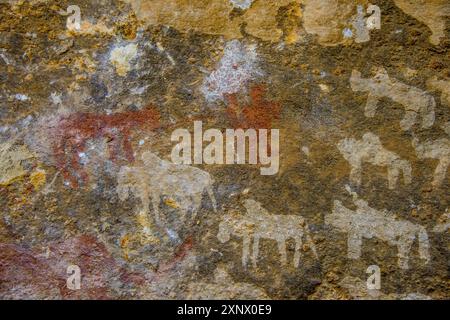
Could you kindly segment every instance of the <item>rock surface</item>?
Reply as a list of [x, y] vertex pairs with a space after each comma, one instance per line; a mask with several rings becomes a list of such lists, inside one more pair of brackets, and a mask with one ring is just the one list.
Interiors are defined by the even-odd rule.
[[[0, 0], [0, 299], [450, 299], [448, 270], [449, 256], [450, 74], [449, 1], [387, 0], [374, 1], [328, 0], [233, 1], [229, 0], [45, 0]], [[253, 141], [243, 156], [233, 156], [234, 135], [242, 127], [250, 137], [237, 142], [236, 151]], [[379, 288], [371, 288], [378, 275], [367, 270], [379, 270]]]

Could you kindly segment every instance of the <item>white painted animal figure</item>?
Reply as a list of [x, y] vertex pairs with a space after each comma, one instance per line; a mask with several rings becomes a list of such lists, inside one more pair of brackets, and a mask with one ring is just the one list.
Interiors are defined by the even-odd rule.
[[372, 133], [369, 132], [364, 134], [361, 140], [357, 140], [352, 138], [347, 138], [340, 141], [337, 146], [343, 157], [347, 160], [351, 167], [350, 178], [351, 182], [360, 185], [361, 183], [361, 177], [362, 167], [364, 163], [369, 163], [378, 166], [386, 166], [388, 171], [388, 185], [389, 189], [393, 189], [396, 186], [400, 172], [402, 171], [404, 183], [407, 184], [411, 183], [412, 178], [411, 173], [411, 164], [406, 160], [401, 159], [398, 155], [384, 148], [381, 143], [379, 137]]
[[305, 236], [307, 242], [317, 259], [317, 253], [313, 242], [309, 234], [308, 226], [303, 217], [294, 215], [275, 215], [271, 214], [256, 201], [249, 199], [244, 202], [244, 206], [247, 211], [245, 215], [235, 214], [228, 214], [222, 217], [222, 221], [219, 226], [219, 232], [217, 236], [220, 242], [224, 243], [230, 240], [231, 235], [239, 237], [243, 239], [242, 265], [246, 267], [250, 250], [251, 238], [253, 238], [252, 263], [254, 267], [256, 267], [259, 250], [259, 241], [261, 238], [270, 239], [277, 241], [282, 265], [286, 265], [287, 261], [286, 244], [286, 240], [292, 238], [295, 240], [294, 267], [298, 267], [301, 255], [303, 237]]
[[412, 141], [412, 144], [415, 149], [417, 155], [421, 160], [426, 158], [440, 160], [434, 172], [434, 177], [432, 183], [433, 187], [438, 187], [442, 185], [446, 177], [448, 169], [450, 162], [450, 139], [446, 138], [442, 138], [432, 141], [428, 141], [421, 143], [419, 142], [418, 138], [414, 137]]
[[140, 199], [142, 206], [141, 211], [148, 215], [150, 202], [151, 201], [156, 222], [161, 225], [163, 221], [159, 212], [159, 206], [162, 196], [167, 196], [170, 200], [175, 202], [173, 206], [179, 208], [183, 214], [183, 221], [190, 210], [192, 213], [192, 219], [194, 219], [201, 205], [202, 195], [206, 191], [210, 198], [215, 212], [217, 207], [212, 187], [213, 185], [213, 180], [210, 175], [206, 172], [194, 167], [183, 165], [175, 165], [168, 161], [164, 160], [149, 152], [145, 152], [142, 156], [143, 165], [134, 167], [122, 167], [118, 175], [118, 185], [117, 190], [120, 200], [125, 201], [128, 197], [130, 192], [136, 197]]
[[334, 205], [332, 213], [325, 216], [325, 223], [334, 227], [343, 232], [348, 233], [348, 258], [353, 259], [360, 259], [362, 243], [363, 238], [370, 239], [374, 237], [387, 242], [389, 245], [397, 246], [398, 250], [397, 254], [399, 267], [405, 269], [409, 269], [409, 252], [414, 241], [417, 237], [419, 244], [419, 255], [427, 264], [430, 260], [428, 235], [424, 227], [407, 221], [399, 220], [386, 211], [382, 212], [368, 206], [367, 202], [360, 199], [354, 198], [354, 203], [357, 207], [356, 211], [351, 210], [342, 205], [341, 201], [334, 201]]
[[416, 118], [419, 113], [422, 118], [422, 128], [429, 128], [434, 124], [435, 118], [435, 101], [432, 95], [418, 88], [407, 85], [395, 79], [389, 77], [385, 69], [381, 68], [373, 78], [362, 78], [359, 71], [353, 69], [350, 81], [351, 87], [353, 91], [368, 92], [368, 97], [365, 108], [365, 117], [374, 117], [376, 112], [378, 102], [383, 98], [388, 98], [401, 105], [405, 108], [405, 116], [400, 122], [400, 126], [402, 130], [409, 130], [416, 122]]

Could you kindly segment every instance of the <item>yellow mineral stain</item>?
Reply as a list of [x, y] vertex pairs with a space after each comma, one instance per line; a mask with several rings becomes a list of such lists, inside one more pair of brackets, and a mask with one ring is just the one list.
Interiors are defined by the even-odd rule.
[[41, 169], [37, 169], [37, 170], [31, 173], [30, 176], [30, 181], [33, 186], [35, 190], [39, 190], [45, 183], [46, 181], [46, 173], [45, 171]]
[[153, 225], [150, 221], [148, 215], [148, 213], [143, 212], [139, 212], [137, 216], [138, 223], [140, 224], [143, 230], [142, 229], [141, 236], [141, 244], [145, 245], [146, 244], [157, 244], [161, 241], [154, 235], [153, 229], [154, 227]]
[[164, 203], [169, 206], [176, 209], [180, 207], [179, 206], [176, 202], [176, 201], [170, 198], [168, 198], [164, 200]]

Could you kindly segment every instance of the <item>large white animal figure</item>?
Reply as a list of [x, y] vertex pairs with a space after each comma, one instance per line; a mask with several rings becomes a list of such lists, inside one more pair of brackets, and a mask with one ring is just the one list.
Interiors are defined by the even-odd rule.
[[442, 138], [432, 141], [428, 141], [421, 143], [419, 142], [418, 138], [414, 137], [412, 141], [412, 144], [415, 149], [417, 156], [421, 159], [430, 158], [440, 160], [435, 170], [434, 174], [434, 178], [431, 184], [435, 187], [439, 187], [445, 180], [450, 162], [450, 138]]
[[143, 214], [148, 215], [149, 212], [150, 200], [152, 205], [156, 223], [162, 226], [166, 220], [159, 214], [159, 206], [162, 196], [168, 197], [175, 207], [180, 209], [182, 213], [182, 220], [184, 221], [188, 212], [192, 211], [192, 219], [194, 219], [201, 205], [202, 195], [206, 190], [211, 200], [215, 212], [217, 207], [212, 187], [213, 181], [210, 175], [206, 172], [194, 167], [183, 165], [177, 165], [162, 159], [150, 152], [145, 152], [142, 156], [143, 165], [132, 167], [124, 166], [119, 170], [117, 191], [121, 201], [126, 200], [131, 192], [136, 197], [140, 199], [142, 207], [140, 211], [142, 216]]
[[406, 160], [401, 159], [398, 155], [384, 148], [381, 143], [379, 137], [372, 133], [369, 132], [364, 134], [361, 140], [357, 140], [352, 138], [347, 138], [340, 141], [337, 145], [338, 149], [351, 166], [350, 179], [351, 182], [357, 185], [361, 185], [361, 177], [362, 167], [364, 163], [368, 163], [379, 166], [386, 166], [388, 171], [388, 186], [390, 190], [396, 187], [400, 171], [403, 173], [403, 179], [405, 184], [410, 184], [412, 179], [411, 172], [411, 164]]
[[401, 130], [409, 130], [415, 124], [418, 113], [422, 118], [422, 128], [429, 128], [434, 124], [435, 118], [435, 113], [434, 109], [436, 104], [433, 96], [422, 90], [412, 86], [407, 85], [395, 79], [389, 77], [385, 69], [380, 68], [373, 78], [362, 78], [359, 71], [353, 69], [350, 81], [351, 87], [353, 91], [357, 91], [368, 92], [368, 97], [365, 108], [365, 117], [374, 117], [376, 112], [378, 102], [383, 98], [388, 98], [402, 105], [405, 109], [405, 115], [400, 124]]
[[293, 238], [295, 241], [294, 267], [298, 267], [301, 255], [303, 237], [305, 236], [307, 242], [317, 259], [317, 253], [313, 242], [309, 234], [308, 226], [303, 217], [294, 215], [275, 215], [271, 214], [265, 209], [257, 201], [249, 199], [244, 201], [244, 206], [247, 211], [244, 215], [230, 213], [222, 217], [222, 221], [219, 226], [219, 232], [217, 236], [220, 242], [224, 243], [230, 240], [230, 236], [234, 235], [243, 239], [242, 265], [246, 267], [250, 250], [251, 239], [253, 236], [253, 243], [252, 264], [256, 268], [259, 251], [259, 240], [262, 238], [276, 240], [278, 244], [278, 249], [281, 256], [281, 263], [285, 266], [287, 262], [286, 243], [286, 239]]
[[407, 221], [398, 220], [388, 212], [384, 211], [382, 212], [368, 206], [367, 202], [354, 196], [353, 202], [357, 207], [355, 211], [349, 209], [342, 205], [341, 201], [334, 201], [334, 205], [332, 213], [325, 216], [325, 223], [334, 227], [343, 232], [348, 233], [348, 258], [353, 259], [359, 259], [361, 255], [362, 240], [365, 238], [370, 239], [375, 237], [384, 241], [398, 248], [398, 266], [403, 269], [408, 269], [409, 253], [414, 240], [417, 238], [419, 243], [419, 255], [427, 264], [430, 260], [428, 235], [424, 227]]

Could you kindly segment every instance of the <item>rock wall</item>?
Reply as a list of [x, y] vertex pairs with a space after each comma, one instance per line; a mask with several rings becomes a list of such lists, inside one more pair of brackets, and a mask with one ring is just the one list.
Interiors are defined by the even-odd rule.
[[448, 271], [449, 255], [450, 73], [449, 2], [445, 0], [282, 0], [278, 1], [254, 0], [2, 0], [0, 10], [0, 299], [448, 299], [450, 295]]

